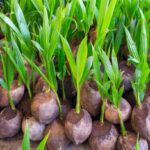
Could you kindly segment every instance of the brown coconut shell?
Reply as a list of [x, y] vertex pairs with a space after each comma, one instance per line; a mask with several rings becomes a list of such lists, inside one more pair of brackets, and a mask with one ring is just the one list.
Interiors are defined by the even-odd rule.
[[29, 133], [29, 137], [31, 141], [39, 141], [43, 138], [43, 134], [45, 129], [45, 125], [40, 123], [36, 120], [35, 119], [34, 117], [27, 117], [29, 118], [24, 118], [22, 122], [22, 130], [24, 134], [25, 132], [26, 126], [28, 123]]
[[89, 144], [92, 150], [115, 150], [118, 136], [118, 132], [115, 126], [108, 122], [105, 122], [103, 123], [99, 121], [94, 121], [93, 124], [92, 131], [91, 135], [89, 139]]
[[92, 129], [92, 120], [89, 114], [86, 110], [82, 109], [81, 110], [79, 114], [76, 113], [75, 109], [73, 109], [68, 113], [65, 123], [65, 131], [67, 136], [72, 142], [76, 144], [80, 144], [84, 142], [88, 138], [91, 133]]
[[51, 91], [47, 93], [42, 93], [38, 94], [33, 98], [31, 106], [31, 112], [34, 117], [41, 123], [48, 124], [54, 120], [59, 114], [59, 109], [56, 98], [55, 94]]
[[72, 108], [71, 104], [68, 100], [64, 100], [61, 99], [60, 103], [61, 101], [62, 112], [63, 112], [62, 116], [64, 120], [66, 119], [67, 115], [71, 110]]
[[[117, 150], [135, 150], [137, 139], [137, 135], [135, 133], [131, 132], [127, 132], [125, 136], [121, 135], [119, 136], [117, 144]], [[139, 140], [139, 146], [140, 150], [148, 150], [148, 145], [147, 140], [144, 140], [146, 139], [140, 137]]]
[[89, 34], [89, 41], [91, 41], [94, 46], [94, 44], [97, 38], [97, 34], [96, 29], [95, 27], [92, 27], [91, 30], [90, 29], [88, 36]]
[[81, 88], [81, 93], [80, 91], [81, 99], [81, 104], [82, 108], [83, 108], [89, 112], [92, 116], [96, 116], [99, 113], [102, 102], [100, 96], [96, 83], [97, 82], [91, 81], [85, 81], [82, 87]]
[[134, 107], [132, 112], [131, 119], [132, 128], [144, 138], [148, 140], [150, 140], [150, 103], [144, 102], [141, 104], [141, 108], [137, 108], [137, 106]]
[[[108, 103], [106, 106], [105, 113], [105, 119], [110, 122], [115, 124], [119, 124], [120, 123], [119, 118], [118, 112], [116, 106], [112, 104]], [[123, 98], [121, 98], [120, 104], [119, 108], [122, 115], [123, 122], [124, 121], [125, 121], [130, 117], [131, 111], [131, 107], [129, 103]]]
[[119, 65], [120, 70], [123, 71], [123, 76], [122, 74], [123, 78], [122, 85], [124, 85], [124, 93], [125, 93], [132, 89], [130, 78], [132, 78], [134, 81], [134, 75], [135, 69], [133, 65], [127, 65], [126, 61], [122, 61]]
[[43, 92], [43, 93], [46, 92], [47, 88], [47, 84], [45, 80], [41, 77], [39, 77], [39, 80], [38, 78], [36, 85], [35, 83], [34, 92], [35, 96], [36, 95]]
[[51, 124], [49, 124], [46, 128], [45, 133], [48, 133], [48, 131], [50, 132], [50, 136], [49, 136], [47, 141], [46, 146], [48, 150], [59, 150], [61, 147], [61, 150], [65, 150], [68, 145], [69, 145], [70, 141], [67, 137], [65, 133], [65, 128], [63, 122], [59, 119], [54, 120]]
[[75, 89], [73, 81], [71, 76], [69, 76], [65, 78], [64, 83], [66, 97], [67, 99], [71, 99], [75, 97], [77, 93], [76, 94], [76, 89]]
[[[11, 96], [14, 103], [16, 105], [19, 103], [22, 98], [23, 97], [25, 88], [23, 84], [19, 85], [18, 86], [18, 82], [17, 80], [13, 80], [10, 91]], [[9, 105], [10, 104], [9, 102], [8, 91], [6, 90], [1, 86], [0, 87], [0, 107], [5, 107]]]
[[13, 110], [9, 107], [7, 107], [3, 109], [0, 113], [0, 138], [6, 138], [15, 136], [19, 131], [21, 127], [21, 124], [22, 116], [21, 112], [16, 109], [17, 110]]
[[34, 94], [36, 95], [40, 93], [45, 92], [47, 89], [47, 84], [45, 80], [41, 77], [40, 77], [37, 82], [34, 89]]
[[0, 29], [0, 38], [1, 40], [4, 36], [2, 31]]

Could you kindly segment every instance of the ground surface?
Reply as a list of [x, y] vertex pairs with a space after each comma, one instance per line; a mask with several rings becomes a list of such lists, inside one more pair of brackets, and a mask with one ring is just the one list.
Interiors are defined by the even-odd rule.
[[[4, 140], [1, 140], [0, 138], [0, 150], [21, 150], [22, 141], [23, 137], [22, 133], [19, 133], [19, 134], [12, 138], [8, 138]], [[89, 144], [84, 143], [86, 144], [81, 144], [83, 145], [76, 146], [72, 144], [70, 144], [66, 150], [91, 150], [88, 145]], [[31, 146], [30, 150], [36, 150], [36, 148], [38, 144], [39, 143], [35, 143], [31, 142], [31, 144], [30, 142]]]

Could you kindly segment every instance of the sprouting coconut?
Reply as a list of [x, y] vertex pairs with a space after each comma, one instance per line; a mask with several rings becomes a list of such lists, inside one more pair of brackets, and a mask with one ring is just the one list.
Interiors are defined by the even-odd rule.
[[[105, 108], [107, 100], [107, 96], [109, 97], [105, 91], [109, 91], [110, 87], [111, 86], [106, 87], [105, 85], [108, 85], [109, 83], [108, 77], [106, 73], [105, 72], [102, 79], [102, 76], [101, 71], [99, 65], [99, 59], [98, 59], [96, 51], [93, 51], [93, 57], [94, 75], [96, 80], [97, 86], [99, 90], [99, 94], [101, 95], [102, 104], [101, 111], [100, 121], [94, 121], [93, 124], [92, 131], [91, 135], [89, 139], [89, 144], [92, 150], [115, 150], [118, 136], [118, 132], [115, 126], [108, 122], [104, 120]], [[105, 69], [104, 72], [106, 71]], [[106, 79], [108, 80], [103, 80]]]
[[46, 145], [48, 150], [59, 150], [61, 147], [61, 150], [65, 150], [68, 145], [70, 142], [70, 141], [67, 137], [65, 133], [65, 128], [62, 120], [58, 119], [55, 120], [50, 124], [46, 127], [45, 133], [47, 133], [49, 130], [50, 134], [50, 135], [47, 141]]
[[107, 121], [103, 122], [98, 121], [94, 121], [93, 124], [93, 129], [91, 135], [89, 139], [89, 144], [92, 150], [114, 150], [116, 149], [116, 145], [118, 136], [118, 132], [115, 126], [108, 122]]
[[[77, 93], [77, 98], [76, 109], [72, 109], [68, 114], [65, 121], [65, 131], [67, 136], [70, 140], [76, 144], [79, 144], [84, 142], [89, 136], [92, 130], [92, 120], [90, 115], [86, 110], [82, 109], [81, 110], [80, 93], [80, 89], [84, 81], [87, 76], [92, 65], [92, 59], [89, 57], [87, 60], [87, 39], [86, 37], [84, 38], [79, 46], [78, 52], [76, 58], [76, 63], [68, 43], [61, 35], [61, 40], [63, 44], [63, 48], [65, 52], [71, 69], [72, 75], [72, 76], [74, 79], [74, 85], [76, 89]], [[70, 55], [72, 57], [69, 57], [69, 53]]]
[[13, 110], [9, 107], [7, 107], [3, 109], [0, 113], [0, 138], [6, 138], [15, 136], [19, 131], [21, 127], [22, 114], [16, 109], [17, 110]]
[[85, 81], [83, 84], [82, 88], [81, 89], [81, 104], [82, 108], [83, 108], [89, 112], [92, 116], [96, 116], [99, 112], [101, 104], [101, 100], [100, 96], [96, 83], [93, 81]]
[[[17, 80], [13, 80], [12, 85], [11, 83], [10, 94], [12, 99], [14, 104], [15, 104], [15, 105], [19, 103], [22, 98], [24, 94], [24, 90], [25, 88], [23, 84], [19, 85], [18, 86], [18, 82]], [[6, 90], [1, 86], [0, 87], [0, 107], [4, 107], [8, 106], [10, 102], [9, 101], [8, 91]]]
[[[144, 21], [145, 18], [143, 18], [144, 16], [142, 11], [140, 11], [141, 15], [141, 34], [140, 38], [142, 42], [140, 45], [144, 43], [145, 44], [144, 47], [141, 47], [141, 45], [138, 51], [137, 48], [133, 40], [132, 39], [130, 34], [127, 28], [125, 28], [126, 37], [129, 50], [132, 52], [132, 49], [134, 46], [134, 54], [136, 53], [136, 55], [134, 55], [131, 53], [132, 60], [136, 60], [138, 63], [133, 62], [136, 68], [134, 76], [134, 82], [131, 78], [131, 82], [135, 98], [136, 102], [136, 104], [133, 109], [132, 112], [131, 119], [131, 123], [133, 128], [139, 135], [148, 140], [150, 140], [150, 104], [146, 102], [142, 102], [144, 98], [146, 89], [147, 79], [148, 79], [150, 70], [147, 61], [148, 48], [146, 42], [147, 44], [147, 36], [145, 32], [146, 28]], [[144, 33], [144, 38], [143, 35], [143, 31]]]
[[[135, 133], [131, 132], [127, 132], [125, 136], [120, 135], [118, 139], [117, 146], [117, 150], [135, 150], [137, 139], [137, 135]], [[140, 150], [148, 150], [148, 145], [147, 140], [143, 139], [145, 138], [140, 137], [138, 140]]]
[[29, 132], [29, 136], [31, 141], [39, 141], [43, 138], [45, 127], [45, 125], [40, 123], [37, 121], [36, 121], [34, 117], [27, 117], [23, 119], [22, 124], [22, 130], [24, 134], [25, 132], [26, 124], [28, 124]]
[[68, 114], [66, 118], [65, 125], [65, 131], [67, 136], [70, 140], [76, 144], [78, 144], [82, 143], [88, 138], [91, 133], [92, 129], [92, 122], [91, 118], [89, 114], [86, 110], [82, 109], [81, 108], [80, 113], [77, 113], [75, 109], [72, 109]]
[[150, 103], [144, 102], [141, 105], [140, 103], [140, 108], [136, 106], [133, 109], [131, 118], [131, 122], [133, 129], [143, 137], [149, 140], [150, 140], [150, 119], [149, 121], [150, 115]]
[[[111, 104], [108, 102], [108, 104], [106, 106], [105, 116], [106, 120], [114, 124], [119, 124], [120, 120], [119, 122], [119, 118], [118, 111], [115, 105]], [[123, 98], [122, 97], [120, 103], [119, 108], [122, 115], [122, 118], [123, 122], [127, 120], [130, 116], [131, 112], [131, 107], [129, 103]]]
[[33, 98], [31, 106], [31, 112], [34, 117], [41, 123], [48, 124], [54, 120], [59, 114], [59, 109], [56, 98], [55, 94], [51, 91], [50, 92], [46, 92], [38, 94]]

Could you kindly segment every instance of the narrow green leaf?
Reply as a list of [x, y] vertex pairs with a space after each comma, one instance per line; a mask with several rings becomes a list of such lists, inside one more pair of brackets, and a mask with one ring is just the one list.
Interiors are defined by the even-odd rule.
[[13, 0], [13, 4], [16, 17], [19, 27], [23, 37], [27, 44], [30, 44], [31, 42], [30, 32], [29, 32], [27, 24], [23, 13], [17, 1], [18, 0]]
[[112, 67], [109, 59], [105, 52], [103, 50], [102, 54], [101, 59], [104, 65], [106, 71], [109, 78], [113, 81], [115, 80], [115, 75]]
[[100, 63], [98, 57], [98, 56], [95, 50], [93, 50], [93, 61], [94, 73], [95, 79], [102, 84], [102, 78], [100, 68]]
[[71, 49], [66, 39], [64, 39], [62, 35], [60, 35], [63, 46], [63, 48], [66, 54], [69, 64], [70, 67], [74, 77], [76, 78], [77, 76], [77, 70], [76, 65], [73, 54], [72, 53]]
[[44, 150], [46, 143], [50, 134], [50, 132], [47, 133], [47, 134], [42, 141], [41, 141], [36, 150]]
[[90, 58], [89, 56], [86, 62], [83, 74], [81, 79], [80, 82], [79, 86], [81, 87], [83, 83], [86, 79], [89, 73], [92, 66], [93, 58], [91, 55]]
[[35, 7], [38, 11], [43, 18], [44, 9], [44, 6], [42, 0], [31, 0]]
[[139, 143], [139, 133], [137, 136], [137, 140], [135, 150], [140, 150]]
[[8, 90], [7, 85], [1, 77], [0, 79], [0, 84], [4, 89]]
[[147, 39], [147, 35], [145, 23], [144, 15], [142, 11], [140, 9], [141, 17], [142, 15], [141, 20], [142, 20], [141, 27], [140, 42], [140, 47], [139, 51], [140, 59], [142, 59], [147, 60], [148, 48], [147, 41], [148, 43]]
[[134, 41], [133, 41], [131, 36], [127, 28], [125, 26], [125, 31], [126, 35], [127, 43], [129, 51], [132, 57], [138, 61], [140, 60], [139, 57], [137, 49], [135, 44]]
[[87, 27], [86, 32], [87, 34], [89, 30], [91, 25], [92, 25], [93, 21], [94, 15], [96, 4], [96, 0], [87, 0], [86, 8], [87, 22]]
[[80, 45], [79, 44], [79, 49], [78, 50], [76, 59], [77, 71], [77, 83], [78, 81], [77, 85], [79, 83], [82, 77], [84, 70], [87, 58], [87, 37], [85, 37], [82, 41]]
[[19, 30], [18, 29], [14, 24], [8, 17], [1, 13], [0, 14], [0, 19], [1, 19], [12, 28], [15, 33], [16, 31], [16, 33], [20, 39], [23, 39], [23, 37]]
[[30, 145], [29, 132], [29, 128], [27, 122], [26, 125], [25, 132], [22, 145], [22, 150], [30, 150]]
[[123, 27], [125, 20], [125, 16], [124, 14], [119, 22], [118, 30], [117, 31], [116, 35], [114, 48], [117, 55], [118, 52], [122, 41], [124, 28], [123, 29], [124, 25]]

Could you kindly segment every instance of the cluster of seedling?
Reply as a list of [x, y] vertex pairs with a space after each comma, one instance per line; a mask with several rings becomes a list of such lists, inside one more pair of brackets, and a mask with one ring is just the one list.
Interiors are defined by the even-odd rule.
[[[11, 0], [5, 1], [0, 1], [0, 40], [1, 38], [0, 50], [0, 138], [6, 138], [15, 136], [19, 131], [21, 127], [24, 134], [24, 138], [22, 146], [22, 150], [30, 150], [30, 141], [42, 141], [36, 150], [43, 150], [46, 144], [47, 150], [65, 150], [70, 143], [81, 144], [87, 140], [92, 150], [135, 150], [148, 150], [150, 142], [150, 123], [149, 119], [150, 113], [149, 75], [150, 71], [149, 66], [149, 54], [148, 50], [150, 45], [149, 40], [150, 0], [144, 0], [68, 0]], [[128, 95], [130, 90], [133, 94], [132, 96]], [[100, 120], [96, 119], [100, 114]]]

